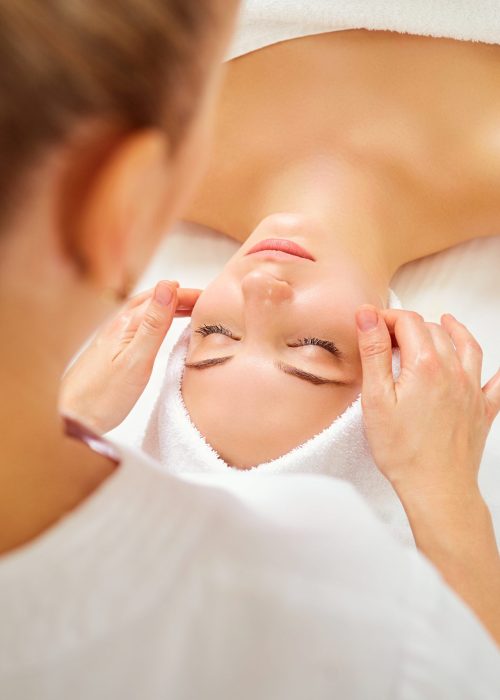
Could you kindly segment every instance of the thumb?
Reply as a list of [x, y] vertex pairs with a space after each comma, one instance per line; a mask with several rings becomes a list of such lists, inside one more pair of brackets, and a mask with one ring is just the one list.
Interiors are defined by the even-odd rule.
[[175, 283], [161, 281], [156, 285], [150, 302], [146, 309], [142, 320], [129, 347], [128, 352], [138, 355], [145, 360], [154, 360], [171, 325], [175, 312], [177, 300], [177, 291]]
[[362, 393], [362, 401], [365, 406], [375, 402], [379, 403], [381, 399], [385, 401], [389, 396], [395, 402], [395, 394], [392, 370], [392, 347], [391, 336], [383, 319], [374, 306], [364, 305], [357, 309], [356, 318], [358, 337], [358, 343], [361, 359], [363, 376]]

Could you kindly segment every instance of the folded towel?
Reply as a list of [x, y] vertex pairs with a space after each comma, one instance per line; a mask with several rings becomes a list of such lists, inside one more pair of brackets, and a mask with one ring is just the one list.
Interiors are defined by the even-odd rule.
[[500, 16], [498, 0], [291, 0], [245, 0], [236, 34], [228, 55], [230, 59], [278, 42], [295, 38], [328, 32], [355, 29], [383, 30], [420, 35], [490, 43], [500, 43]]
[[[248, 470], [237, 470], [231, 467], [214, 451], [191, 421], [182, 398], [181, 383], [190, 334], [189, 326], [184, 331], [172, 352], [168, 363], [163, 387], [148, 424], [142, 448], [154, 457], [169, 473], [182, 474], [211, 474], [232, 473], [243, 479], [260, 477], [267, 474], [302, 473], [324, 474], [348, 481], [361, 493], [379, 516], [404, 544], [413, 543], [410, 527], [400, 502], [388, 481], [382, 476], [372, 459], [363, 426], [361, 403], [360, 397], [325, 430], [283, 456]], [[395, 350], [393, 354], [393, 372], [396, 377], [399, 372], [399, 351]], [[401, 308], [401, 303], [391, 290], [389, 300], [390, 308]]]

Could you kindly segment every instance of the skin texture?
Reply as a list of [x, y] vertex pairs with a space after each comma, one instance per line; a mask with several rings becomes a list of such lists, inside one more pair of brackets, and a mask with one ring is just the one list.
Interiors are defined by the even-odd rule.
[[[207, 174], [186, 217], [247, 242], [201, 296], [192, 316], [195, 329], [205, 324], [226, 326], [238, 340], [219, 334], [192, 337], [188, 362], [235, 354], [230, 362], [201, 370], [186, 369], [182, 393], [192, 419], [211, 445], [233, 466], [247, 468], [279, 456], [321, 431], [351, 403], [360, 385], [360, 364], [355, 345], [354, 308], [363, 302], [384, 306], [391, 277], [402, 264], [477, 236], [496, 234], [500, 227], [498, 129], [500, 99], [493, 87], [500, 78], [500, 47], [403, 35], [384, 32], [350, 31], [299, 39], [268, 47], [231, 62], [219, 102], [215, 145]], [[293, 239], [318, 257], [315, 264], [300, 259], [271, 261], [258, 256], [243, 257], [248, 247], [268, 237]], [[348, 380], [347, 387], [312, 385], [276, 370], [272, 363], [285, 356], [297, 358], [294, 364]], [[344, 344], [349, 358], [341, 364], [321, 348], [289, 348], [298, 339], [313, 335]]]

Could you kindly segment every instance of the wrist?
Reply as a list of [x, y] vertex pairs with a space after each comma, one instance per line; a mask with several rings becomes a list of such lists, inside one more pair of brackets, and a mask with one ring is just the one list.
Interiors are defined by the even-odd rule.
[[500, 618], [498, 604], [500, 593], [500, 556], [489, 510], [476, 485], [466, 495], [442, 495], [438, 498], [415, 490], [404, 493], [402, 500], [411, 525], [417, 547], [434, 565], [448, 584], [476, 614], [496, 641], [500, 645]]
[[73, 420], [83, 425], [88, 429], [97, 434], [102, 435], [109, 430], [111, 430], [113, 426], [110, 427], [106, 422], [101, 420], [100, 417], [87, 410], [83, 410], [79, 407], [75, 408], [74, 405], [67, 404], [60, 406], [60, 414]]
[[489, 550], [493, 553], [498, 553], [492, 521], [490, 512], [476, 484], [471, 484], [462, 490], [445, 490], [420, 487], [405, 488], [396, 490], [406, 512], [418, 548], [432, 559], [443, 556], [451, 558], [473, 557], [475, 552]]

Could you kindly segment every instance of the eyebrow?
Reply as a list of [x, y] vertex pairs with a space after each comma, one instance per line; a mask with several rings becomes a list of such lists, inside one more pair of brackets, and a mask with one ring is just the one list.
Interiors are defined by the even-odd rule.
[[346, 385], [346, 382], [344, 382], [337, 380], [328, 379], [300, 369], [290, 365], [278, 361], [275, 364], [278, 369], [285, 373], [316, 385], [332, 384], [339, 385]]
[[186, 362], [185, 365], [186, 368], [199, 369], [199, 370], [204, 369], [223, 364], [234, 357], [232, 356], [226, 356], [224, 357], [216, 358], [212, 358], [204, 360], [197, 362], [190, 363]]
[[[344, 386], [348, 383], [337, 380], [328, 379], [300, 369], [282, 362], [278, 361], [274, 365], [282, 372], [308, 382], [315, 385], [320, 385], [331, 384]], [[232, 355], [219, 358], [211, 358], [197, 362], [189, 363], [184, 364], [186, 368], [201, 370], [226, 363], [234, 357]]]

